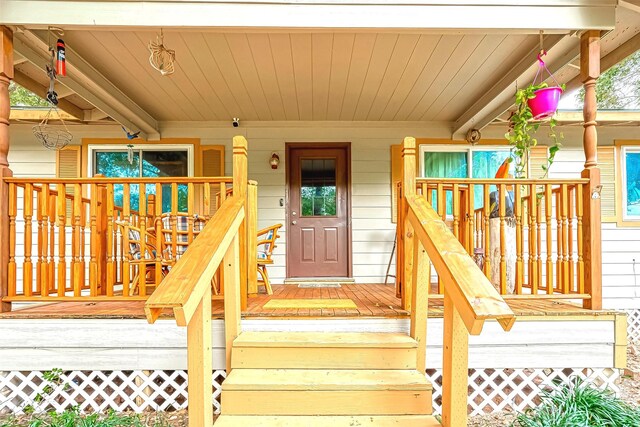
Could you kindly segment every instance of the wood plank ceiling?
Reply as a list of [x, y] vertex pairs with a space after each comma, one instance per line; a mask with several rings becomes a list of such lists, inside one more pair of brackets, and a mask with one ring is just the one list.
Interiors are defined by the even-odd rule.
[[454, 121], [478, 97], [537, 44], [538, 37], [532, 35], [343, 33], [227, 32], [165, 31], [164, 45], [176, 51], [176, 73], [165, 78], [149, 66], [147, 44], [156, 38], [156, 33], [147, 31], [68, 31], [64, 38], [67, 44], [159, 121], [226, 121], [238, 116], [243, 120], [278, 121], [282, 120], [403, 121]]

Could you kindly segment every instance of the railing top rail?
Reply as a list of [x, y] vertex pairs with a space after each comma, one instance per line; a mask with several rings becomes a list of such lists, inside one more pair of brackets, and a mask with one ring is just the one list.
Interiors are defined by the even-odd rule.
[[526, 185], [532, 184], [543, 185], [549, 184], [553, 185], [572, 184], [585, 184], [589, 182], [588, 178], [555, 179], [523, 179], [509, 178], [505, 179], [491, 178], [416, 178], [416, 183], [453, 184], [489, 184]]
[[205, 226], [199, 235], [150, 297], [145, 305], [145, 313], [150, 324], [156, 321], [163, 309], [169, 308], [173, 309], [177, 324], [181, 326], [186, 326], [193, 315], [208, 286], [211, 286], [211, 281], [217, 269], [239, 229], [245, 215], [243, 198], [237, 196], [233, 196], [226, 201]]
[[408, 218], [414, 229], [416, 236], [422, 243], [438, 273], [445, 283], [445, 292], [451, 296], [470, 334], [476, 335], [481, 332], [484, 321], [488, 319], [496, 319], [505, 330], [509, 330], [515, 321], [515, 315], [503, 299], [434, 210], [422, 196], [413, 196], [406, 199], [409, 206]]
[[233, 177], [169, 177], [147, 178], [107, 178], [103, 177], [81, 178], [58, 178], [36, 177], [10, 177], [4, 178], [5, 182], [17, 184], [33, 184], [35, 185], [43, 183], [52, 184], [170, 184], [175, 183], [180, 184], [182, 183], [187, 184], [192, 183], [196, 184], [201, 183], [227, 183], [231, 184], [233, 181]]

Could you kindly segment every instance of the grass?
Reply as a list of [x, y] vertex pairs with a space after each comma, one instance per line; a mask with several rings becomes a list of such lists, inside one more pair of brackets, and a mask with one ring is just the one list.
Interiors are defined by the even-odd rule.
[[515, 427], [640, 427], [640, 408], [636, 408], [619, 399], [610, 390], [600, 390], [589, 384], [585, 383], [578, 379], [574, 379], [571, 383], [566, 383], [558, 386], [553, 392], [543, 392], [543, 402], [539, 407], [527, 411], [519, 415], [513, 425]]
[[168, 422], [162, 417], [157, 417], [150, 423], [138, 414], [119, 414], [112, 412], [103, 415], [99, 414], [81, 415], [77, 409], [72, 409], [59, 413], [51, 412], [39, 414], [34, 414], [18, 417], [11, 417], [5, 420], [0, 420], [0, 427], [169, 427]]

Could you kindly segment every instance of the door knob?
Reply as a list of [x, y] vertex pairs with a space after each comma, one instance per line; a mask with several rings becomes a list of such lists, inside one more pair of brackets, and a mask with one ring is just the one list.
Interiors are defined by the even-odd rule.
[[291, 225], [296, 225], [297, 223], [296, 219], [295, 221], [294, 219], [291, 223], [293, 224]]

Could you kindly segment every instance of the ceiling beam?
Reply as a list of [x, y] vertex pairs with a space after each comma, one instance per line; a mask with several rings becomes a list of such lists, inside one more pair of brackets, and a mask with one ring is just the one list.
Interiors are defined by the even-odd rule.
[[[453, 139], [463, 139], [469, 129], [481, 129], [495, 119], [494, 110], [502, 108], [508, 98], [513, 104], [513, 94], [518, 81], [522, 79], [523, 75], [529, 73], [537, 67], [535, 59], [540, 47], [536, 46], [524, 55], [517, 64], [510, 69], [503, 73], [502, 77], [479, 98], [473, 102], [461, 116], [454, 123], [453, 132]], [[564, 44], [571, 41], [571, 36], [547, 35], [544, 39], [544, 45], [550, 56], [555, 52], [555, 47], [559, 44]], [[573, 43], [577, 43], [577, 39], [574, 39]], [[505, 109], [510, 108], [509, 104]]]
[[[48, 88], [19, 71], [15, 69], [14, 81], [19, 85], [41, 97], [48, 91]], [[68, 101], [60, 98], [57, 107], [75, 118], [79, 120], [84, 120], [85, 112], [84, 110]]]
[[[66, 50], [67, 56], [67, 76], [58, 79], [59, 82], [127, 128], [133, 131], [139, 131], [142, 138], [148, 140], [160, 140], [158, 122], [148, 113], [125, 94], [115, 85], [98, 71], [94, 67], [71, 48], [67, 46]], [[14, 49], [32, 63], [43, 69], [50, 61], [47, 44], [40, 36], [26, 29], [22, 34], [17, 34], [14, 38]]]
[[541, 29], [548, 32], [589, 29], [612, 29], [615, 25], [615, 10], [618, 0], [528, 0], [524, 1], [488, 0], [481, 1], [455, 0], [444, 2], [440, 0], [405, 0], [401, 2], [389, 0], [283, 0], [153, 1], [22, 0], [1, 0], [0, 21], [10, 25], [22, 25], [42, 28], [51, 25], [73, 28], [95, 29], [100, 27], [207, 28], [336, 28], [353, 29], [376, 28], [423, 30], [428, 29], [471, 30], [536, 33]]
[[51, 121], [55, 121], [61, 119], [65, 121], [79, 121], [79, 119], [63, 111], [60, 111], [56, 114], [49, 115], [49, 110], [45, 108], [46, 109], [16, 109], [12, 108], [10, 112], [10, 120], [15, 121], [37, 121], [39, 122], [48, 118]]
[[[640, 49], [640, 32], [603, 57], [600, 64], [601, 72], [602, 73], [614, 66]], [[579, 74], [566, 83], [566, 92], [570, 92], [581, 87], [582, 83]], [[600, 117], [600, 111], [597, 116]]]

